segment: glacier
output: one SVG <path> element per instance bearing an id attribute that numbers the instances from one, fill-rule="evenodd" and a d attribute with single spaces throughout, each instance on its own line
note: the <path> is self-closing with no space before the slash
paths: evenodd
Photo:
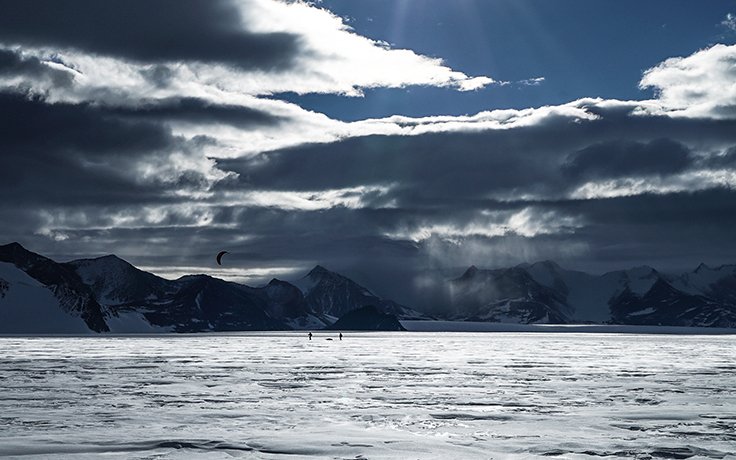
<path id="1" fill-rule="evenodd" d="M 736 444 L 736 343 L 733 336 L 566 333 L 349 333 L 339 342 L 335 332 L 318 332 L 310 342 L 303 332 L 268 332 L 54 337 L 0 337 L 0 456 L 73 459 L 98 458 L 252 458 L 491 459 L 636 457 L 641 458 L 735 458 Z"/>

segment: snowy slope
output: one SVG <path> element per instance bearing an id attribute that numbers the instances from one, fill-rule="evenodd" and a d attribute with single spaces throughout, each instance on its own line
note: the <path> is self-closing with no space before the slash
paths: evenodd
<path id="1" fill-rule="evenodd" d="M 138 269 L 127 262 L 113 255 L 98 258 L 77 260 L 68 263 L 92 289 L 98 299 L 105 307 L 111 329 L 115 332 L 156 332 L 163 331 L 186 332 L 286 329 L 324 327 L 324 323 L 310 315 L 300 291 L 287 283 L 275 280 L 263 288 L 254 288 L 202 275 L 189 275 L 173 281 L 164 279 Z"/>
<path id="2" fill-rule="evenodd" d="M 72 269 L 40 255 L 27 250 L 17 243 L 0 246 L 0 261 L 11 264 L 49 290 L 56 299 L 63 312 L 82 319 L 91 330 L 98 332 L 108 331 L 108 327 L 104 320 L 102 308 L 95 299 L 91 290 Z M 29 293 L 29 302 L 34 302 L 38 300 Z"/>
<path id="3" fill-rule="evenodd" d="M 124 260 L 112 255 L 108 255 L 100 258 L 75 260 L 67 264 L 75 270 L 85 284 L 91 287 L 98 301 L 104 305 L 116 305 L 158 298 L 175 291 L 176 287 L 175 283 L 138 269 Z"/>
<path id="4" fill-rule="evenodd" d="M 507 269 L 483 270 L 471 266 L 460 278 L 449 283 L 450 303 L 447 313 L 448 319 L 513 323 L 556 323 L 584 322 L 644 325 L 736 327 L 736 266 L 730 265 L 712 269 L 702 265 L 694 272 L 669 277 L 647 266 L 609 272 L 599 276 L 565 269 L 550 260 L 531 264 L 523 264 Z"/>
<path id="5" fill-rule="evenodd" d="M 673 286 L 684 292 L 695 295 L 705 295 L 722 301 L 726 301 L 736 303 L 736 265 L 725 265 L 715 268 L 711 268 L 704 264 L 700 264 L 695 270 L 672 278 L 670 281 Z"/>
<path id="6" fill-rule="evenodd" d="M 383 299 L 374 294 L 369 290 L 350 279 L 335 272 L 330 271 L 318 265 L 305 276 L 293 284 L 302 290 L 308 308 L 316 316 L 328 323 L 334 322 L 334 318 L 339 317 L 364 306 L 371 305 L 376 307 L 384 313 L 395 315 L 401 319 L 430 319 L 427 315 L 388 299 Z"/>
<path id="7" fill-rule="evenodd" d="M 639 334 L 619 335 L 620 326 L 595 326 L 602 334 L 515 333 L 511 334 L 391 332 L 345 333 L 342 342 L 333 331 L 315 334 L 311 342 L 302 332 L 82 338 L 21 338 L 2 341 L 2 354 L 14 359 L 0 359 L 1 393 L 0 457 L 17 459 L 86 460 L 169 459 L 276 460 L 373 459 L 388 460 L 604 460 L 647 459 L 734 460 L 736 397 L 734 389 L 735 336 L 660 335 L 652 327 L 624 327 Z M 495 325 L 491 330 L 562 330 L 565 326 Z M 424 320 L 420 326 L 438 325 Z"/>
<path id="8" fill-rule="evenodd" d="M 347 277 L 318 266 L 294 283 L 274 279 L 265 286 L 255 288 L 202 275 L 189 275 L 176 280 L 167 280 L 141 270 L 115 256 L 79 260 L 61 264 L 27 250 L 17 243 L 0 246 L 0 263 L 4 264 L 0 278 L 0 332 L 105 332 L 126 333 L 320 329 L 337 321 L 341 317 L 368 304 L 402 320 L 428 320 L 432 318 L 408 307 L 380 297 Z M 610 272 L 599 276 L 565 269 L 550 260 L 503 269 L 485 270 L 471 267 L 460 277 L 447 283 L 448 303 L 442 319 L 528 324 L 564 324 L 584 322 L 643 325 L 736 327 L 736 265 L 713 268 L 703 265 L 689 273 L 665 275 L 648 266 Z"/>
<path id="9" fill-rule="evenodd" d="M 66 312 L 53 292 L 43 285 L 12 264 L 0 261 L 0 284 L 3 288 L 0 294 L 0 334 L 22 334 L 31 333 L 35 334 L 58 333 L 73 334 L 90 333 L 91 331 L 82 318 Z"/>
<path id="10" fill-rule="evenodd" d="M 506 269 L 483 270 L 471 265 L 462 276 L 449 282 L 450 296 L 453 306 L 450 314 L 452 319 L 462 319 L 472 321 L 482 321 L 531 324 L 536 323 L 567 323 L 571 321 L 571 308 L 565 302 L 565 295 L 558 289 L 539 283 L 523 267 L 514 267 Z M 547 278 L 551 285 L 557 285 L 552 278 Z"/>
<path id="11" fill-rule="evenodd" d="M 659 273 L 651 267 L 643 266 L 630 269 L 610 272 L 600 276 L 596 276 L 583 272 L 564 269 L 550 260 L 529 265 L 520 265 L 521 268 L 525 268 L 536 281 L 550 288 L 557 290 L 565 296 L 565 301 L 573 311 L 572 316 L 576 322 L 603 322 L 611 320 L 610 302 L 627 290 L 640 295 L 646 293 L 660 277 Z"/>

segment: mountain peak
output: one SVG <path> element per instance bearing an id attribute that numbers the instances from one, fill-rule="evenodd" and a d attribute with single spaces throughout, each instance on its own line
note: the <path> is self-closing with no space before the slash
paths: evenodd
<path id="1" fill-rule="evenodd" d="M 659 273 L 656 269 L 648 265 L 640 265 L 627 270 L 629 274 L 642 277 L 656 275 Z"/>
<path id="2" fill-rule="evenodd" d="M 479 270 L 475 265 L 471 265 L 463 274 L 460 279 L 467 279 L 471 278 L 475 276 Z"/>
<path id="3" fill-rule="evenodd" d="M 317 265 L 306 275 L 311 277 L 314 276 L 323 276 L 332 273 L 327 269 L 321 265 Z"/>
<path id="4" fill-rule="evenodd" d="M 77 259 L 67 263 L 72 266 L 77 270 L 89 274 L 101 271 L 109 271 L 111 270 L 120 273 L 140 272 L 140 270 L 127 261 L 113 254 L 103 256 L 94 258 L 82 259 Z"/>
<path id="5" fill-rule="evenodd" d="M 113 254 L 109 254 L 107 255 L 98 257 L 97 260 L 125 260 Z"/>
<path id="6" fill-rule="evenodd" d="M 267 285 L 268 286 L 292 286 L 292 284 L 288 282 L 281 280 L 277 278 L 272 278 Z"/>
<path id="7" fill-rule="evenodd" d="M 542 260 L 544 261 L 539 261 L 531 265 L 537 265 L 552 269 L 558 269 L 561 267 L 557 263 L 551 260 Z"/>
<path id="8" fill-rule="evenodd" d="M 99 262 L 109 264 L 122 264 L 128 266 L 128 265 L 133 266 L 129 262 L 113 254 L 108 254 L 110 255 L 106 255 L 94 258 L 88 259 L 82 259 L 79 261 L 94 262 Z"/>
<path id="9" fill-rule="evenodd" d="M 694 272 L 697 273 L 701 271 L 702 270 L 707 270 L 711 267 L 709 267 L 703 262 L 701 262 L 695 270 Z"/>
<path id="10" fill-rule="evenodd" d="M 5 245 L 0 245 L 0 261 L 12 263 L 19 267 L 24 266 L 29 266 L 29 264 L 33 264 L 40 261 L 50 261 L 47 258 L 30 251 L 17 242 L 13 242 Z"/>
<path id="11" fill-rule="evenodd" d="M 25 252 L 29 252 L 28 250 L 19 243 L 17 242 L 11 242 L 11 243 L 4 245 L 0 245 L 0 251 L 3 252 L 12 253 Z"/>

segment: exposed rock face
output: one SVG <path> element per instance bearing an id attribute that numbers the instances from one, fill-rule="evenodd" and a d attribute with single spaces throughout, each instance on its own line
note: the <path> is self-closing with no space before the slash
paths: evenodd
<path id="1" fill-rule="evenodd" d="M 533 264 L 523 264 L 508 269 L 484 270 L 472 266 L 460 277 L 449 282 L 450 306 L 447 318 L 480 321 L 522 323 L 556 323 L 591 322 L 619 324 L 718 327 L 736 327 L 736 266 L 728 265 L 714 269 L 701 264 L 695 271 L 674 276 L 662 274 L 651 267 L 644 266 L 610 272 L 598 276 L 576 271 L 566 270 L 550 260 Z"/>
<path id="2" fill-rule="evenodd" d="M 14 280 L 29 276 L 34 289 L 17 289 L 13 312 L 15 320 L 24 314 L 23 304 L 30 302 L 37 308 L 27 309 L 27 314 L 37 314 L 41 311 L 56 313 L 60 310 L 72 316 L 81 318 L 92 332 L 180 332 L 320 329 L 335 320 L 328 314 L 316 314 L 299 288 L 285 281 L 274 279 L 264 287 L 255 288 L 202 275 L 185 276 L 176 280 L 167 280 L 141 270 L 114 255 L 59 263 L 29 251 L 16 243 L 0 246 L 0 262 L 12 263 Z M 411 312 L 408 308 L 374 296 L 366 289 L 339 274 L 327 272 L 320 276 L 311 298 L 322 313 L 327 302 L 337 303 L 350 299 L 359 299 L 345 307 L 336 306 L 334 311 L 352 310 L 368 301 L 379 301 L 385 310 Z M 44 330 L 42 318 L 20 318 L 18 324 L 36 332 L 79 332 L 79 326 L 69 322 L 66 329 L 52 325 Z M 13 287 L 13 282 L 0 277 L 0 301 Z M 339 284 L 351 294 L 329 300 L 329 292 Z M 54 296 L 36 295 L 39 289 Z M 11 324 L 2 331 L 13 332 Z M 311 274 L 317 276 L 320 269 Z"/>
<path id="3" fill-rule="evenodd" d="M 349 330 L 372 331 L 405 331 L 406 329 L 401 324 L 395 315 L 387 314 L 382 312 L 376 306 L 368 305 L 349 312 L 326 329 L 333 330 Z"/>
<path id="4" fill-rule="evenodd" d="M 336 328 L 364 330 L 401 330 L 399 319 L 434 319 L 427 315 L 379 296 L 347 277 L 317 266 L 295 284 L 273 278 L 266 286 L 255 288 L 202 275 L 186 276 L 176 280 L 168 280 L 138 269 L 115 255 L 59 263 L 27 250 L 17 243 L 0 246 L 0 317 L 4 322 L 0 331 L 13 333 L 12 319 L 26 330 L 38 332 L 147 332 L 177 332 L 318 329 L 333 323 Z M 440 316 L 445 319 L 529 324 L 589 322 L 638 325 L 736 327 L 736 264 L 712 268 L 702 264 L 694 271 L 675 275 L 665 274 L 646 266 L 610 272 L 599 276 L 565 269 L 550 260 L 503 269 L 487 270 L 471 266 L 460 277 L 447 282 L 447 310 Z"/>
<path id="5" fill-rule="evenodd" d="M 102 308 L 96 300 L 90 287 L 83 283 L 74 270 L 66 266 L 27 250 L 17 243 L 0 246 L 0 261 L 12 264 L 48 288 L 58 300 L 61 307 L 70 315 L 81 317 L 91 330 L 97 332 L 107 332 L 109 329 L 104 319 Z M 9 290 L 9 286 L 4 289 Z"/>
<path id="6" fill-rule="evenodd" d="M 450 282 L 451 301 L 454 307 L 452 316 L 457 319 L 477 321 L 506 322 L 527 324 L 536 323 L 566 323 L 571 321 L 571 308 L 565 303 L 565 292 L 539 284 L 525 269 L 518 267 L 495 270 L 481 270 L 472 265 L 461 277 Z"/>
<path id="7" fill-rule="evenodd" d="M 338 318 L 351 311 L 367 305 L 373 305 L 383 312 L 395 315 L 402 319 L 427 319 L 431 317 L 410 308 L 387 299 L 382 299 L 366 288 L 346 277 L 318 265 L 314 268 L 303 278 L 296 283 L 303 291 L 308 308 L 317 316 L 324 318 L 328 321 L 332 318 Z"/>
<path id="8" fill-rule="evenodd" d="M 9 283 L 5 280 L 1 278 L 0 279 L 0 298 L 4 298 L 6 293 L 9 288 Z"/>

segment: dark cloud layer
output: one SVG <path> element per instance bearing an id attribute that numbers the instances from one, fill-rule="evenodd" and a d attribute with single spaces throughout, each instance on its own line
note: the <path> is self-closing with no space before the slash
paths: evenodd
<path id="1" fill-rule="evenodd" d="M 240 8 L 228 0 L 180 0 L 105 2 L 94 0 L 0 0 L 0 79 L 13 79 L 12 87 L 0 88 L 0 195 L 10 197 L 0 201 L 0 241 L 20 240 L 32 249 L 63 259 L 116 252 L 143 266 L 207 267 L 217 250 L 228 249 L 231 265 L 244 269 L 271 267 L 306 269 L 317 262 L 356 277 L 382 294 L 407 303 L 430 302 L 433 282 L 470 264 L 491 267 L 549 258 L 571 267 L 600 270 L 646 263 L 665 269 L 736 261 L 732 230 L 736 224 L 736 120 L 631 114 L 635 104 L 589 100 L 587 109 L 599 118 L 586 121 L 572 116 L 583 104 L 519 115 L 519 127 L 503 120 L 503 129 L 476 130 L 483 124 L 471 116 L 454 122 L 469 128 L 417 135 L 350 136 L 374 122 L 344 125 L 283 105 L 298 121 L 256 109 L 170 93 L 178 62 L 212 63 L 257 70 L 291 67 L 302 50 L 296 35 L 250 33 L 243 29 Z M 83 77 L 38 58 L 42 55 L 18 50 L 43 46 L 49 53 L 70 47 L 88 55 L 107 55 L 148 65 L 137 69 L 155 88 L 147 95 L 113 84 L 79 86 Z M 336 142 L 305 145 L 228 160 L 206 158 L 207 152 L 226 145 L 234 156 L 238 137 L 271 139 L 303 126 L 325 126 L 353 133 Z M 387 129 L 433 129 L 444 122 L 439 118 L 431 126 L 423 120 L 394 125 L 383 119 Z M 197 93 L 224 97 L 228 90 L 208 81 Z M 721 115 L 733 109 L 723 105 Z"/>
<path id="2" fill-rule="evenodd" d="M 67 47 L 102 55 L 118 57 L 148 63 L 175 61 L 190 61 L 225 64 L 247 69 L 260 68 L 264 69 L 281 68 L 291 65 L 299 49 L 298 39 L 293 35 L 282 33 L 251 33 L 243 29 L 240 10 L 229 0 L 160 0 L 153 2 L 146 0 L 113 1 L 81 0 L 58 1 L 54 0 L 0 0 L 0 43 L 54 48 Z"/>
<path id="3" fill-rule="evenodd" d="M 0 77 L 20 77 L 32 79 L 47 79 L 54 85 L 58 87 L 68 87 L 72 85 L 73 81 L 73 76 L 70 72 L 49 67 L 36 57 L 25 57 L 16 51 L 4 49 L 0 49 Z"/>
<path id="4" fill-rule="evenodd" d="M 734 169 L 735 122 L 631 116 L 623 112 L 600 110 L 601 120 L 578 123 L 556 116 L 536 125 L 511 130 L 427 134 L 418 136 L 369 136 L 266 153 L 251 159 L 219 161 L 220 170 L 238 172 L 240 178 L 216 184 L 209 198 L 194 200 L 171 193 L 181 187 L 206 188 L 204 173 L 195 169 L 182 172 L 174 182 L 139 182 L 127 172 L 143 158 L 181 150 L 197 152 L 197 140 L 187 141 L 170 133 L 168 121 L 216 122 L 247 126 L 281 123 L 270 115 L 189 99 L 166 99 L 123 108 L 91 104 L 49 103 L 42 98 L 0 93 L 0 182 L 3 194 L 18 197 L 0 206 L 0 215 L 14 223 L 0 235 L 7 239 L 52 228 L 33 211 L 44 210 L 66 217 L 53 236 L 83 243 L 89 254 L 112 252 L 141 254 L 135 262 L 147 265 L 206 264 L 211 251 L 224 245 L 234 254 L 233 261 L 241 267 L 326 265 L 355 274 L 401 300 L 418 294 L 414 276 L 432 267 L 470 265 L 496 266 L 550 257 L 576 267 L 597 269 L 642 263 L 678 267 L 701 261 L 724 262 L 736 255 L 730 242 L 736 192 L 723 186 L 693 193 L 686 190 L 615 198 L 571 199 L 568 194 L 583 183 L 607 178 L 652 177 L 668 180 L 698 168 Z M 532 208 L 531 217 L 553 213 L 544 224 L 571 217 L 577 226 L 560 233 L 475 235 L 446 240 L 441 235 L 417 241 L 400 238 L 401 231 L 439 224 L 459 228 L 486 225 L 482 212 L 506 216 Z M 238 203 L 238 194 L 256 191 L 313 192 L 385 184 L 385 191 L 364 194 L 357 208 L 340 205 L 314 210 L 281 208 L 277 205 Z M 53 254 L 57 244 L 46 233 L 32 238 L 32 246 Z M 145 220 L 142 205 L 159 207 L 155 222 Z M 119 228 L 111 224 L 114 215 L 125 215 L 131 222 Z M 209 225 L 190 225 L 205 214 Z M 157 248 L 145 257 L 140 248 Z"/>
<path id="5" fill-rule="evenodd" d="M 280 122 L 281 118 L 265 112 L 242 106 L 218 104 L 200 99 L 188 97 L 182 97 L 144 102 L 132 107 L 114 107 L 109 109 L 109 113 L 131 118 L 146 119 L 154 121 L 163 121 L 167 120 L 203 124 L 226 124 L 241 128 L 247 128 L 255 126 L 274 125 Z"/>
<path id="6" fill-rule="evenodd" d="M 123 204 L 128 205 L 151 201 L 158 202 L 169 200 L 161 196 L 162 188 L 136 183 L 125 166 L 133 166 L 140 157 L 158 152 L 164 153 L 179 146 L 182 141 L 171 134 L 169 129 L 159 123 L 120 117 L 109 109 L 88 104 L 48 103 L 42 98 L 13 93 L 0 93 L 0 189 L 4 196 L 14 196 L 12 205 L 28 205 Z"/>
<path id="7" fill-rule="evenodd" d="M 494 197 L 512 201 L 521 196 L 540 196 L 553 200 L 587 182 L 605 178 L 667 176 L 688 170 L 704 160 L 693 155 L 692 148 L 702 149 L 707 155 L 736 143 L 736 121 L 682 120 L 665 117 L 634 117 L 614 110 L 600 120 L 578 123 L 560 117 L 531 127 L 475 133 L 441 133 L 416 136 L 370 136 L 351 139 L 328 145 L 317 145 L 264 154 L 254 159 L 225 161 L 222 166 L 240 173 L 241 186 L 287 190 L 306 190 L 335 189 L 372 184 L 396 184 L 393 194 L 382 199 L 396 198 L 399 207 L 479 207 L 486 200 Z M 731 156 L 720 156 L 711 161 L 725 163 Z"/>
<path id="8" fill-rule="evenodd" d="M 682 171 L 693 162 L 689 149 L 681 144 L 669 139 L 657 139 L 647 143 L 624 140 L 614 140 L 595 144 L 585 148 L 569 156 L 563 168 L 564 172 L 570 177 L 603 178 L 610 178 L 633 175 L 651 174 L 666 175 Z"/>

